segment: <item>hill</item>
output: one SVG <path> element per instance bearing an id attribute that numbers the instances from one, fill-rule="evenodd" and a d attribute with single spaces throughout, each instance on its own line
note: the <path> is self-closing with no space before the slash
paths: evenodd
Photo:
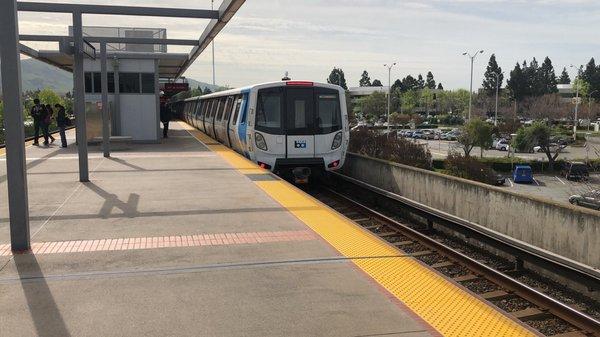
<path id="1" fill-rule="evenodd" d="M 42 89 L 47 87 L 59 93 L 64 93 L 72 91 L 73 84 L 72 75 L 73 74 L 34 59 L 29 58 L 21 60 L 22 84 L 22 90 L 24 91 Z M 199 86 L 203 89 L 207 87 L 212 91 L 221 87 L 187 78 L 191 89 L 195 89 Z"/>

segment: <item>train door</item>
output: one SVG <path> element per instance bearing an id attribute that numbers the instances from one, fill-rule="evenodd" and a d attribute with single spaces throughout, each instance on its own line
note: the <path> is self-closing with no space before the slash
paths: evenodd
<path id="1" fill-rule="evenodd" d="M 332 89 L 316 87 L 315 90 L 315 147 L 316 157 L 323 157 L 335 150 L 338 150 L 343 144 L 342 108 L 340 102 L 340 96 L 339 91 Z"/>
<path id="2" fill-rule="evenodd" d="M 315 119 L 314 104 L 314 92 L 312 87 L 308 88 L 290 88 L 288 87 L 286 91 L 286 104 L 284 124 L 285 128 L 287 152 L 287 158 L 313 158 L 315 155 L 315 147 L 314 124 Z"/>
<path id="3" fill-rule="evenodd" d="M 240 153 L 243 153 L 243 149 L 237 130 L 238 124 L 238 120 L 241 116 L 240 111 L 242 107 L 242 95 L 238 95 L 234 97 L 232 115 L 227 126 L 228 134 L 231 146 L 233 149 Z"/>
<path id="4" fill-rule="evenodd" d="M 226 102 L 225 110 L 223 114 L 223 118 L 220 124 L 221 126 L 221 131 L 224 142 L 228 147 L 232 148 L 232 140 L 229 134 L 229 121 L 232 114 L 233 105 L 235 100 L 234 101 L 235 96 L 228 96 Z"/>

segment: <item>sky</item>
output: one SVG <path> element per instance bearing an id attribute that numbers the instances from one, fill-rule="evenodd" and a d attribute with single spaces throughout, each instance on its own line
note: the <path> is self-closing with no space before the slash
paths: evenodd
<path id="1" fill-rule="evenodd" d="M 334 66 L 343 69 L 349 86 L 357 86 L 362 71 L 367 69 L 372 80 L 379 79 L 387 86 L 388 72 L 383 64 L 397 62 L 392 71 L 392 82 L 409 74 L 415 76 L 432 71 L 437 82 L 442 82 L 446 89 L 469 88 L 470 60 L 461 53 L 485 50 L 474 61 L 474 88 L 480 87 L 490 54 L 494 53 L 507 78 L 515 63 L 536 58 L 540 64 L 547 55 L 551 58 L 558 76 L 565 65 L 573 77 L 576 71 L 568 66 L 586 64 L 591 57 L 600 58 L 600 40 L 597 35 L 600 24 L 600 0 L 428 0 L 418 1 L 386 0 L 248 0 L 215 40 L 216 83 L 233 87 L 278 80 L 288 71 L 292 79 L 324 82 Z M 204 20 L 85 15 L 83 25 L 156 27 L 167 28 L 168 38 L 198 38 L 208 21 Z M 71 17 L 61 14 L 19 13 L 20 33 L 25 34 L 66 34 Z M 212 79 L 210 47 L 186 72 L 187 77 L 210 83 Z M 173 0 L 168 2 L 170 7 L 203 9 L 210 8 L 210 0 Z M 164 0 L 119 0 L 112 4 L 166 7 Z M 70 1 L 62 0 L 42 0 L 46 2 L 61 2 L 106 4 L 103 0 Z M 189 47 L 170 47 L 169 52 L 189 52 Z M 53 49 L 45 44 L 27 43 L 34 48 Z"/>

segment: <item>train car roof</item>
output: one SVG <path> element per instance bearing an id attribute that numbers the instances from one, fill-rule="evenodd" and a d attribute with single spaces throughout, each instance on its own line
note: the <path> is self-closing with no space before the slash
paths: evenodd
<path id="1" fill-rule="evenodd" d="M 269 82 L 247 86 L 239 88 L 222 91 L 217 92 L 205 95 L 193 97 L 196 98 L 206 99 L 208 98 L 219 97 L 233 95 L 247 92 L 254 88 L 260 88 L 274 86 L 272 87 L 281 86 L 286 86 L 291 85 L 304 86 L 302 85 L 311 86 L 315 86 L 328 88 L 338 90 L 342 88 L 337 85 L 325 83 L 321 83 L 309 81 L 278 81 L 274 82 Z"/>

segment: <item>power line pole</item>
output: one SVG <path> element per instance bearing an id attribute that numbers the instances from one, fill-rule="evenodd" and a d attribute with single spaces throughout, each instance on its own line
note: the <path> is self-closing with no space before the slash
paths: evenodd
<path id="1" fill-rule="evenodd" d="M 212 83 L 214 87 L 216 84 L 215 65 L 215 54 L 214 41 L 214 37 L 212 41 L 211 40 L 212 54 Z M 211 0 L 211 10 L 214 10 L 214 0 Z"/>
<path id="2" fill-rule="evenodd" d="M 485 51 L 481 50 L 477 52 L 476 52 L 472 55 L 467 52 L 463 52 L 463 56 L 467 56 L 471 59 L 470 78 L 469 104 L 468 117 L 468 121 L 472 120 L 471 119 L 472 109 L 472 103 L 473 83 L 473 71 L 474 61 L 477 55 L 484 52 Z"/>
<path id="3" fill-rule="evenodd" d="M 390 65 L 386 64 L 383 65 L 388 69 L 388 92 L 387 113 L 387 123 L 388 135 L 390 131 L 390 123 L 389 116 L 390 118 L 391 100 L 391 69 L 396 65 L 396 61 L 394 63 Z"/>

